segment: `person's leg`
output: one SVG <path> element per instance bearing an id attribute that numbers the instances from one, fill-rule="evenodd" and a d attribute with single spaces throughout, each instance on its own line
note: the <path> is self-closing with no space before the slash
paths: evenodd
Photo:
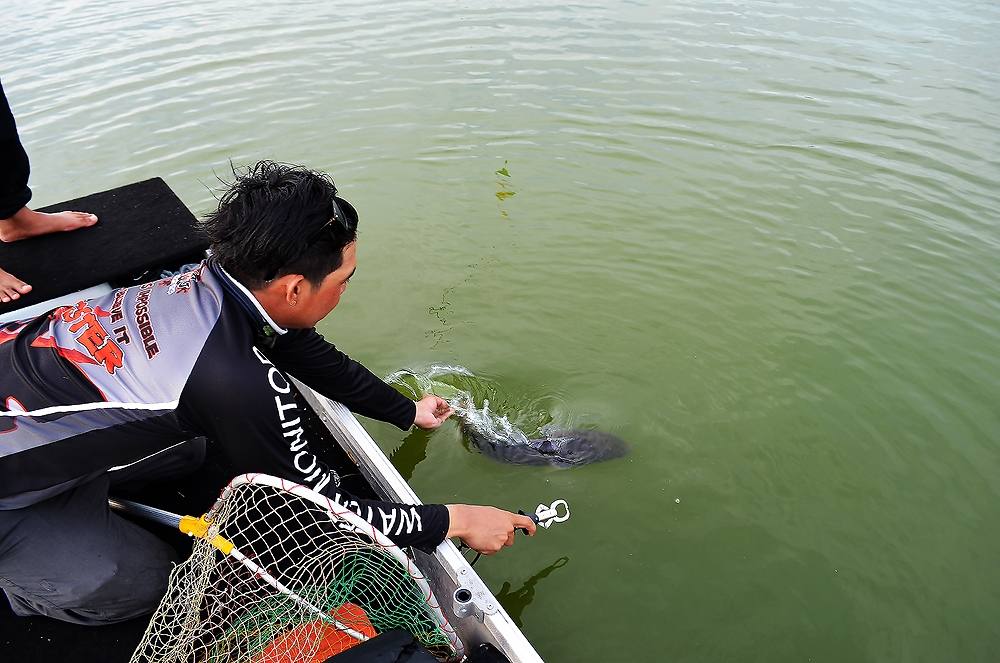
<path id="1" fill-rule="evenodd" d="M 92 225 L 99 219 L 93 214 L 69 211 L 50 214 L 33 211 L 26 206 L 31 197 L 31 191 L 27 184 L 30 171 L 29 161 L 18 135 L 15 122 L 1 83 L 0 84 L 0 241 L 10 242 L 52 232 L 69 231 Z M 0 302 L 8 302 L 30 292 L 31 286 L 0 268 Z"/>
<path id="2" fill-rule="evenodd" d="M 0 219 L 6 220 L 26 205 L 32 194 L 27 184 L 30 167 L 27 156 L 20 142 L 13 116 L 0 82 Z M 0 302 L 8 302 L 22 294 L 27 294 L 32 289 L 29 285 L 0 268 Z"/>
<path id="3" fill-rule="evenodd" d="M 27 184 L 30 171 L 30 164 L 19 138 L 12 112 L 0 81 L 0 220 L 11 217 L 28 203 L 32 194 Z"/>
<path id="4" fill-rule="evenodd" d="M 172 563 L 177 561 L 173 549 L 148 531 L 110 512 L 107 502 L 109 478 L 105 476 L 38 504 L 14 511 L 0 511 L 0 585 L 7 595 L 15 613 L 24 616 L 42 615 L 77 624 L 105 624 L 126 620 L 153 612 L 165 592 Z"/>

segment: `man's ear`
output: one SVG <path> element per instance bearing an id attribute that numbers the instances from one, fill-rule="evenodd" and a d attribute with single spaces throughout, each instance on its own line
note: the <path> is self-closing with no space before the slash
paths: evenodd
<path id="1" fill-rule="evenodd" d="M 305 279 L 302 275 L 294 274 L 289 274 L 284 277 L 286 280 L 284 292 L 285 303 L 293 306 L 297 304 L 299 300 L 305 292 Z"/>

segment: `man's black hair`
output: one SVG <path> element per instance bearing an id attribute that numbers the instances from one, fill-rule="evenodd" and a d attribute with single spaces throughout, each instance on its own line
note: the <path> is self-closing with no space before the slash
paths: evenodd
<path id="1" fill-rule="evenodd" d="M 233 169 L 235 179 L 221 197 L 217 210 L 209 214 L 199 224 L 208 237 L 213 256 L 225 270 L 250 289 L 262 288 L 267 281 L 288 274 L 300 274 L 317 287 L 327 275 L 342 265 L 344 248 L 356 239 L 357 219 L 353 209 L 341 199 L 340 212 L 334 220 L 336 186 L 330 176 L 300 166 L 261 160 L 242 172 Z"/>

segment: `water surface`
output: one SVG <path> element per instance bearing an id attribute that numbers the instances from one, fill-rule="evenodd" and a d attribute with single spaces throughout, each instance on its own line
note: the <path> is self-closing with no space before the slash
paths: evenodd
<path id="1" fill-rule="evenodd" d="M 553 661 L 988 661 L 1000 646 L 1000 440 L 1000 148 L 1000 8 L 991 2 L 625 2 L 301 2 L 249 7 L 239 2 L 28 2 L 0 7 L 9 35 L 0 45 L 0 71 L 32 161 L 36 206 L 155 176 L 163 177 L 197 213 L 211 209 L 213 187 L 230 166 L 268 157 L 328 170 L 362 215 L 358 274 L 340 308 L 320 326 L 325 335 L 380 374 L 441 364 L 463 365 L 498 388 L 493 403 L 524 419 L 604 429 L 631 442 L 629 458 L 567 470 L 502 465 L 466 448 L 454 423 L 431 434 L 368 426 L 427 501 L 488 502 L 516 510 L 563 497 L 573 506 L 573 519 L 476 566 L 544 657 Z"/>

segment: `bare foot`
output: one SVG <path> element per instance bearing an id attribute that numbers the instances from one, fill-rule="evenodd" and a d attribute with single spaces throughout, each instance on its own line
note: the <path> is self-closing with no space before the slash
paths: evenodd
<path id="1" fill-rule="evenodd" d="M 0 220 L 0 241 L 11 242 L 31 237 L 55 232 L 70 231 L 94 225 L 98 220 L 95 215 L 81 212 L 69 211 L 54 213 L 46 213 L 34 211 L 25 206 L 13 216 L 7 219 Z"/>
<path id="2" fill-rule="evenodd" d="M 0 267 L 0 303 L 6 303 L 18 299 L 21 295 L 29 293 L 32 287 L 4 270 Z"/>

